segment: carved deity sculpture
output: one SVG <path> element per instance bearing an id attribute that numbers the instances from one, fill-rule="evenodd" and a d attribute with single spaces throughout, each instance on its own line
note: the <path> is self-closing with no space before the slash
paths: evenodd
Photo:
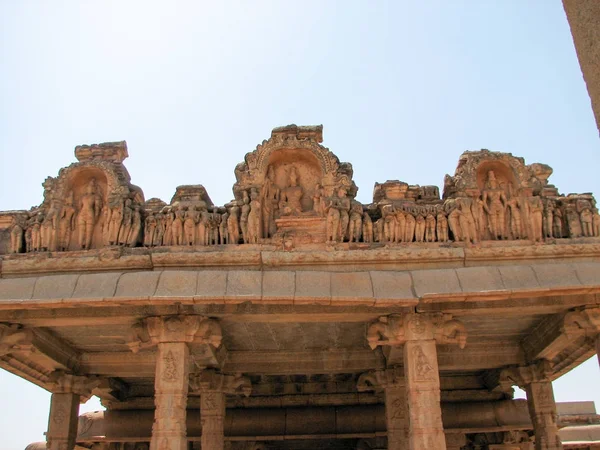
<path id="1" fill-rule="evenodd" d="M 240 225 L 244 244 L 249 244 L 250 240 L 248 233 L 248 219 L 250 211 L 250 201 L 249 196 L 247 191 L 242 191 L 242 202 L 240 220 Z"/>
<path id="2" fill-rule="evenodd" d="M 370 216 L 367 212 L 364 212 L 363 217 L 363 241 L 366 243 L 372 243 L 374 238 L 373 233 L 373 224 L 372 220 Z"/>
<path id="3" fill-rule="evenodd" d="M 592 221 L 593 231 L 593 236 L 596 237 L 600 236 L 600 215 L 598 211 L 598 209 L 594 208 L 593 211 Z"/>
<path id="4" fill-rule="evenodd" d="M 190 205 L 184 215 L 184 221 L 183 225 L 184 231 L 184 245 L 193 246 L 196 244 L 196 226 L 199 220 L 199 213 L 193 205 Z"/>
<path id="5" fill-rule="evenodd" d="M 593 226 L 593 214 L 589 208 L 584 208 L 580 213 L 580 218 L 582 229 L 582 234 L 586 237 L 590 237 L 594 235 Z"/>
<path id="6" fill-rule="evenodd" d="M 165 218 L 161 211 L 155 214 L 156 222 L 156 226 L 154 234 L 153 242 L 153 246 L 162 246 L 165 232 Z"/>
<path id="7" fill-rule="evenodd" d="M 178 206 L 175 212 L 175 217 L 172 226 L 172 239 L 171 244 L 177 246 L 183 245 L 184 241 L 183 232 L 183 223 L 185 216 L 185 210 L 182 204 Z"/>
<path id="8" fill-rule="evenodd" d="M 39 212 L 35 217 L 32 224 L 31 229 L 31 247 L 32 251 L 36 252 L 41 250 L 41 226 L 44 220 L 44 216 L 42 212 Z"/>
<path id="9" fill-rule="evenodd" d="M 82 249 L 91 249 L 94 227 L 100 215 L 102 208 L 102 198 L 97 191 L 97 184 L 95 178 L 91 178 L 79 203 L 79 210 L 77 220 L 77 226 L 79 234 L 79 242 Z"/>
<path id="10" fill-rule="evenodd" d="M 405 214 L 405 227 L 404 242 L 413 242 L 415 236 L 416 226 L 416 220 L 414 216 L 410 211 Z"/>
<path id="11" fill-rule="evenodd" d="M 142 231 L 142 217 L 139 205 L 135 205 L 133 210 L 132 217 L 132 223 L 131 230 L 127 239 L 127 245 L 130 247 L 135 247 L 140 240 L 140 236 Z"/>
<path id="12" fill-rule="evenodd" d="M 543 234 L 545 238 L 553 238 L 553 224 L 554 210 L 555 206 L 551 200 L 547 200 L 544 206 L 543 229 Z"/>
<path id="13" fill-rule="evenodd" d="M 229 243 L 228 230 L 228 222 L 229 214 L 226 210 L 220 217 L 219 222 L 219 245 L 224 245 Z"/>
<path id="14" fill-rule="evenodd" d="M 11 246 L 11 253 L 21 253 L 23 249 L 23 245 L 24 231 L 22 226 L 19 220 L 15 217 L 13 217 L 11 224 L 10 238 Z"/>
<path id="15" fill-rule="evenodd" d="M 425 233 L 425 219 L 421 213 L 418 213 L 416 217 L 415 232 L 415 241 L 418 242 L 422 242 L 424 241 Z"/>
<path id="16" fill-rule="evenodd" d="M 436 238 L 436 220 L 433 214 L 430 213 L 426 215 L 425 222 L 425 238 L 426 242 L 435 242 Z"/>
<path id="17" fill-rule="evenodd" d="M 349 221 L 349 213 L 351 205 L 351 199 L 347 197 L 347 189 L 344 187 L 340 187 L 338 190 L 338 198 L 340 209 L 340 236 L 342 241 L 347 237 Z"/>
<path id="18" fill-rule="evenodd" d="M 397 223 L 393 205 L 387 204 L 382 207 L 382 211 L 383 223 L 384 227 L 383 230 L 384 238 L 386 242 L 394 242 L 396 239 L 396 227 Z"/>
<path id="19" fill-rule="evenodd" d="M 296 168 L 292 167 L 289 174 L 289 186 L 281 191 L 280 194 L 279 209 L 282 215 L 286 216 L 293 215 L 300 215 L 302 212 L 301 200 L 303 196 L 303 188 L 298 185 L 298 174 Z"/>
<path id="20" fill-rule="evenodd" d="M 114 204 L 111 208 L 110 220 L 108 230 L 108 239 L 109 245 L 116 245 L 118 242 L 118 237 L 120 228 L 122 223 L 123 215 L 123 203 L 119 198 Z"/>
<path id="21" fill-rule="evenodd" d="M 396 212 L 395 217 L 396 228 L 395 229 L 395 242 L 404 242 L 406 233 L 406 217 L 404 212 L 399 208 Z"/>
<path id="22" fill-rule="evenodd" d="M 129 236 L 131 231 L 133 215 L 132 201 L 128 197 L 125 201 L 123 209 L 123 214 L 121 223 L 121 227 L 119 231 L 118 238 L 118 244 L 122 246 L 127 246 Z"/>
<path id="23" fill-rule="evenodd" d="M 553 229 L 554 237 L 558 238 L 562 238 L 563 234 L 563 230 L 562 226 L 563 222 L 563 215 L 561 209 L 557 207 L 557 208 L 554 209 L 553 214 Z"/>
<path id="24" fill-rule="evenodd" d="M 513 239 L 519 239 L 523 238 L 523 230 L 521 218 L 522 218 L 522 214 L 521 210 L 519 206 L 519 199 L 516 197 L 511 195 L 511 197 L 507 201 L 507 206 L 510 217 L 509 221 L 511 234 Z"/>
<path id="25" fill-rule="evenodd" d="M 163 245 L 168 246 L 172 245 L 172 228 L 175 216 L 170 206 L 165 206 L 162 211 L 164 217 L 165 227 L 165 231 L 163 239 Z"/>
<path id="26" fill-rule="evenodd" d="M 260 237 L 268 238 L 273 236 L 276 232 L 275 213 L 278 207 L 280 198 L 280 191 L 274 182 L 274 171 L 272 166 L 269 166 L 267 170 L 267 175 L 261 190 L 260 199 L 256 199 L 259 205 L 262 201 L 262 234 Z"/>
<path id="27" fill-rule="evenodd" d="M 346 189 L 343 187 L 339 187 L 337 194 L 327 199 L 325 208 L 327 213 L 327 240 L 331 242 L 343 242 L 346 234 L 349 221 L 350 199 L 346 197 Z"/>
<path id="28" fill-rule="evenodd" d="M 579 215 L 575 209 L 571 208 L 567 208 L 566 215 L 569 234 L 569 237 L 573 238 L 582 237 L 582 228 Z"/>
<path id="29" fill-rule="evenodd" d="M 216 208 L 210 216 L 209 225 L 210 232 L 209 235 L 209 245 L 217 245 L 219 242 L 219 232 L 221 217 Z"/>
<path id="30" fill-rule="evenodd" d="M 543 205 L 540 197 L 535 196 L 528 199 L 529 206 L 530 224 L 530 234 L 529 238 L 535 242 L 541 242 L 543 239 L 542 229 L 543 227 Z"/>
<path id="31" fill-rule="evenodd" d="M 503 239 L 506 237 L 505 228 L 505 221 L 506 197 L 502 188 L 498 184 L 493 170 L 488 171 L 487 185 L 482 194 L 483 206 L 488 216 L 489 227 L 492 239 Z"/>
<path id="32" fill-rule="evenodd" d="M 248 233 L 247 231 L 249 243 L 254 244 L 258 243 L 261 236 L 261 230 L 264 230 L 261 225 L 261 211 L 265 212 L 261 208 L 261 204 L 257 190 L 253 188 L 250 194 L 250 210 L 248 216 Z"/>
<path id="33" fill-rule="evenodd" d="M 362 219 L 363 211 L 362 204 L 357 201 L 352 200 L 351 204 L 351 208 L 349 220 L 349 242 L 359 242 L 362 236 Z"/>
<path id="34" fill-rule="evenodd" d="M 478 240 L 483 240 L 485 237 L 485 212 L 484 203 L 482 199 L 475 193 L 472 197 L 471 203 L 470 207 Z"/>
<path id="35" fill-rule="evenodd" d="M 229 215 L 227 219 L 228 243 L 231 244 L 239 244 L 240 232 L 239 219 L 240 209 L 238 205 L 234 202 L 229 211 Z M 247 220 L 246 222 L 246 234 L 247 232 Z"/>
<path id="36" fill-rule="evenodd" d="M 324 201 L 325 197 L 323 187 L 319 184 L 317 184 L 314 191 L 313 198 L 313 211 L 319 216 L 324 216 Z"/>
<path id="37" fill-rule="evenodd" d="M 208 210 L 205 204 L 202 204 L 200 208 L 200 213 L 197 230 L 198 236 L 199 236 L 197 241 L 199 245 L 210 245 L 211 235 L 211 215 Z"/>
<path id="38" fill-rule="evenodd" d="M 156 218 L 153 212 L 149 212 L 145 220 L 144 239 L 144 247 L 152 247 L 154 244 L 154 236 L 156 229 Z"/>
<path id="39" fill-rule="evenodd" d="M 441 211 L 437 212 L 436 230 L 437 234 L 437 238 L 439 242 L 446 242 L 449 240 L 448 231 L 448 221 L 445 214 Z"/>
<path id="40" fill-rule="evenodd" d="M 475 222 L 473 216 L 471 212 L 471 207 L 472 199 L 465 197 L 457 199 L 458 208 L 460 209 L 460 214 L 458 217 L 459 224 L 460 226 L 461 240 L 468 242 L 477 243 L 477 231 L 475 227 Z"/>
<path id="41" fill-rule="evenodd" d="M 41 225 L 41 249 L 45 251 L 52 251 L 56 249 L 56 236 L 58 228 L 59 210 L 59 206 L 53 201 L 47 211 L 44 220 Z"/>
<path id="42" fill-rule="evenodd" d="M 64 204 L 59 216 L 58 235 L 58 249 L 62 251 L 68 250 L 70 244 L 72 232 L 75 227 L 75 209 L 73 205 L 73 192 L 70 192 L 67 196 Z"/>

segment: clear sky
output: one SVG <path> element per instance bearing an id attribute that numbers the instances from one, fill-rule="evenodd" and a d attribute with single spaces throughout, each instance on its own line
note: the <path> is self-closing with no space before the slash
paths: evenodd
<path id="1" fill-rule="evenodd" d="M 414 184 L 443 184 L 443 175 L 454 171 L 459 155 L 465 150 L 488 149 L 513 153 L 531 162 L 548 163 L 556 171 L 550 179 L 562 192 L 600 192 L 598 133 L 560 0 L 537 0 L 319 1 L 168 2 L 136 1 L 0 1 L 0 210 L 26 209 L 41 202 L 43 180 L 74 161 L 73 148 L 77 144 L 127 140 L 131 157 L 125 161 L 134 183 L 143 188 L 147 199 L 155 196 L 169 201 L 178 184 L 203 184 L 217 205 L 232 199 L 233 167 L 278 125 L 324 124 L 324 142 L 341 160 L 353 163 L 359 201 L 370 203 L 373 183 L 395 178 Z M 43 439 L 50 396 L 42 390 L 0 371 L 0 449 L 22 450 L 28 442 Z M 557 400 L 600 400 L 597 362 L 593 360 L 555 383 Z"/>

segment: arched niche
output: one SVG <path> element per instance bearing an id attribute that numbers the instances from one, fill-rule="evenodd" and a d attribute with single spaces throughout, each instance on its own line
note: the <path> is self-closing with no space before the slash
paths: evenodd
<path id="1" fill-rule="evenodd" d="M 302 186 L 303 194 L 301 201 L 303 211 L 311 211 L 313 208 L 313 197 L 317 184 L 321 184 L 324 174 L 320 163 L 314 153 L 305 149 L 285 149 L 281 148 L 271 152 L 265 169 L 268 173 L 270 167 L 273 171 L 274 183 L 282 192 L 290 186 L 290 174 L 295 170 L 297 177 L 297 185 Z"/>
<path id="2" fill-rule="evenodd" d="M 488 188 L 488 181 L 489 173 L 493 172 L 498 183 L 498 186 L 502 188 L 509 195 L 509 186 L 512 186 L 513 193 L 516 194 L 519 187 L 516 175 L 511 167 L 503 161 L 499 160 L 489 160 L 481 162 L 477 168 L 476 177 L 477 186 L 480 192 Z"/>

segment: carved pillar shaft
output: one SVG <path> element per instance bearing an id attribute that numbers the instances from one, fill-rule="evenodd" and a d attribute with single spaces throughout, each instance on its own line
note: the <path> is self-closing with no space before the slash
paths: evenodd
<path id="1" fill-rule="evenodd" d="M 534 381 L 526 386 L 526 390 L 530 415 L 534 426 L 535 436 L 535 450 L 559 450 L 563 449 L 558 432 L 556 406 L 551 381 Z"/>
<path id="2" fill-rule="evenodd" d="M 73 450 L 75 445 L 77 430 L 80 395 L 72 393 L 54 393 L 51 397 L 51 402 L 48 429 L 46 437 L 49 450 Z"/>
<path id="3" fill-rule="evenodd" d="M 226 404 L 226 396 L 222 391 L 211 390 L 202 392 L 201 399 L 201 422 L 202 426 L 201 447 L 204 450 L 223 450 L 224 446 L 224 423 Z"/>
<path id="4" fill-rule="evenodd" d="M 406 389 L 404 385 L 393 384 L 385 388 L 385 400 L 386 422 L 388 445 L 388 450 L 402 450 L 406 449 L 408 438 L 408 422 L 406 402 Z"/>
<path id="5" fill-rule="evenodd" d="M 155 380 L 155 416 L 152 431 L 150 450 L 187 450 L 186 419 L 186 413 L 189 378 L 189 350 L 186 342 L 166 342 L 158 344 Z"/>
<path id="6" fill-rule="evenodd" d="M 446 450 L 446 445 L 441 413 L 440 394 L 440 382 L 437 358 L 436 343 L 434 339 L 427 340 L 408 340 L 404 346 L 404 363 L 406 378 L 406 386 L 409 416 L 409 450 Z"/>

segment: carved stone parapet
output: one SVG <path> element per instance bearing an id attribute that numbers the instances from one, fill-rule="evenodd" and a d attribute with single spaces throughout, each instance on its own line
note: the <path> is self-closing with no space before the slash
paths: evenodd
<path id="1" fill-rule="evenodd" d="M 59 394 L 74 394 L 79 396 L 82 402 L 87 401 L 92 395 L 92 391 L 98 387 L 102 382 L 101 378 L 94 376 L 79 376 L 66 373 L 62 371 L 55 371 L 50 374 L 49 379 L 50 389 L 52 393 Z"/>
<path id="2" fill-rule="evenodd" d="M 194 315 L 180 315 L 178 316 L 154 317 L 149 317 L 133 325 L 132 330 L 132 341 L 127 344 L 134 353 L 141 349 L 153 346 L 160 343 L 179 342 L 189 343 L 193 342 L 206 344 L 210 344 L 216 348 L 220 347 L 222 340 L 222 333 L 220 325 L 216 320 Z"/>
<path id="3" fill-rule="evenodd" d="M 408 341 L 419 340 L 429 340 L 433 339 L 439 344 L 457 344 L 461 349 L 465 347 L 467 338 L 467 332 L 464 325 L 449 314 L 418 314 L 411 314 L 383 316 L 369 326 L 367 333 L 367 339 L 370 347 L 374 349 L 378 346 L 388 346 L 401 345 Z"/>
<path id="4" fill-rule="evenodd" d="M 31 352 L 33 349 L 33 331 L 29 329 L 24 329 L 21 325 L 13 324 L 0 323 L 0 357 L 17 351 L 23 352 Z"/>

